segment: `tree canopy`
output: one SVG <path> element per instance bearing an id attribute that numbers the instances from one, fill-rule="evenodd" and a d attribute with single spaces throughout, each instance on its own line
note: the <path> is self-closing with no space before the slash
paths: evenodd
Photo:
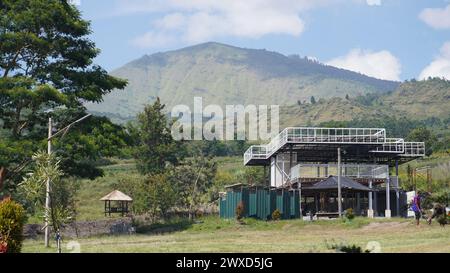
<path id="1" fill-rule="evenodd" d="M 171 124 L 164 112 L 165 105 L 161 103 L 159 98 L 151 105 L 146 105 L 143 111 L 137 115 L 137 126 L 131 131 L 135 131 L 137 143 L 135 154 L 137 162 L 137 169 L 143 174 L 156 174 L 161 173 L 165 170 L 167 163 L 175 164 L 183 157 L 183 147 L 182 142 L 175 141 L 172 137 L 170 128 Z"/>
<path id="2" fill-rule="evenodd" d="M 89 38 L 91 33 L 90 22 L 82 19 L 80 11 L 74 6 L 63 0 L 1 0 L 0 6 L 0 147 L 7 147 L 0 150 L 0 167 L 3 171 L 0 177 L 0 185 L 23 169 L 32 154 L 44 145 L 47 134 L 47 121 L 50 116 L 54 119 L 57 129 L 59 123 L 62 127 L 86 114 L 84 102 L 101 102 L 103 96 L 115 89 L 123 89 L 128 82 L 109 75 L 106 70 L 93 63 L 94 58 L 101 52 Z M 71 139 L 70 146 L 74 148 L 66 153 L 78 159 L 62 166 L 70 166 L 79 170 L 67 172 L 93 177 L 93 171 L 82 172 L 86 167 L 82 164 L 71 164 L 84 162 L 87 155 L 91 160 L 94 154 L 109 154 L 116 146 L 110 146 L 111 142 L 118 143 L 117 137 L 110 133 L 112 124 L 106 120 L 101 120 L 101 127 L 94 126 L 98 119 L 92 118 L 83 122 L 91 124 L 84 127 L 86 131 L 78 130 L 78 136 L 68 136 L 66 140 Z M 80 138 L 81 134 L 91 134 L 85 139 Z M 67 162 L 67 158 L 62 158 L 62 162 Z M 97 172 L 94 176 L 102 173 Z"/>

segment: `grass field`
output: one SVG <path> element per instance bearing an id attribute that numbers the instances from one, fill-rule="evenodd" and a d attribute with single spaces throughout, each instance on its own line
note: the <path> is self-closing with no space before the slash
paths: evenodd
<path id="1" fill-rule="evenodd" d="M 216 217 L 210 216 L 195 224 L 180 224 L 180 230 L 169 232 L 174 229 L 174 224 L 163 232 L 165 228 L 156 229 L 145 234 L 106 236 L 76 239 L 79 244 L 81 252 L 335 252 L 328 247 L 331 243 L 348 245 L 354 244 L 364 249 L 371 240 L 379 243 L 381 252 L 450 252 L 450 230 L 449 226 L 442 228 L 436 222 L 429 226 L 424 223 L 418 227 L 414 225 L 412 219 L 379 219 L 357 218 L 350 222 L 339 220 L 325 220 L 310 222 L 299 220 L 289 220 L 266 222 L 247 218 L 244 225 L 238 224 L 233 220 L 223 220 Z M 25 240 L 22 252 L 55 252 L 55 248 L 44 248 L 42 240 Z M 63 252 L 71 252 L 65 247 L 70 239 L 66 239 L 63 246 Z"/>
<path id="2" fill-rule="evenodd" d="M 382 252 L 450 252 L 450 227 L 441 228 L 435 223 L 430 226 L 423 224 L 417 228 L 413 223 L 413 219 L 379 219 L 357 218 L 351 222 L 344 222 L 340 220 L 307 222 L 299 220 L 290 220 L 271 222 L 259 221 L 252 219 L 245 219 L 246 225 L 239 225 L 233 220 L 223 220 L 212 216 L 202 219 L 200 223 L 193 224 L 185 221 L 172 223 L 160 224 L 149 228 L 147 233 L 132 235 L 110 236 L 101 236 L 76 239 L 81 247 L 81 252 L 331 252 L 326 243 L 347 244 L 353 244 L 365 248 L 368 242 L 373 241 L 379 242 Z M 77 221 L 108 219 L 103 214 L 103 203 L 99 201 L 101 197 L 114 189 L 114 184 L 121 179 L 139 175 L 132 160 L 115 160 L 115 164 L 104 166 L 105 176 L 92 180 L 80 180 L 80 188 L 77 194 Z M 243 171 L 242 157 L 224 157 L 217 158 L 220 171 L 236 174 Z M 25 240 L 23 252 L 55 252 L 55 248 L 44 248 L 42 240 Z M 450 159 L 448 157 L 430 158 L 419 163 L 435 166 Z M 43 222 L 35 217 L 30 217 L 29 222 Z M 69 252 L 64 244 L 63 252 Z M 70 238 L 65 238 L 65 244 L 69 242 Z"/>

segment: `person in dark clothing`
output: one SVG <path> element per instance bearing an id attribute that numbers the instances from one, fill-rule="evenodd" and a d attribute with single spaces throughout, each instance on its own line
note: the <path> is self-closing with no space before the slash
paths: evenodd
<path id="1" fill-rule="evenodd" d="M 419 222 L 422 215 L 421 210 L 420 200 L 421 198 L 419 194 L 420 193 L 416 193 L 416 194 L 413 199 L 411 204 L 411 208 L 414 212 L 415 214 L 416 224 L 419 225 Z"/>

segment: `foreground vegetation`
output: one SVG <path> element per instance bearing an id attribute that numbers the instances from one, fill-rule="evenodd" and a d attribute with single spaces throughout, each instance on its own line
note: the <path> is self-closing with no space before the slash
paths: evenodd
<path id="1" fill-rule="evenodd" d="M 244 219 L 244 225 L 237 224 L 235 220 L 224 220 L 214 216 L 202 218 L 198 223 L 190 223 L 186 221 L 175 223 L 169 223 L 149 228 L 145 234 L 113 236 L 105 236 L 75 239 L 80 245 L 80 252 L 335 252 L 329 246 L 333 244 L 355 245 L 365 249 L 370 241 L 375 241 L 379 243 L 381 252 L 450 252 L 450 231 L 448 227 L 442 228 L 434 222 L 430 227 L 424 223 L 417 228 L 411 219 L 371 219 L 358 217 L 351 221 L 333 220 L 325 220 L 310 222 L 299 220 L 287 220 L 266 222 L 252 219 Z M 56 252 L 55 248 L 44 248 L 42 240 L 25 240 L 22 252 Z M 63 252 L 71 252 L 65 247 L 70 242 L 67 238 L 63 246 Z"/>

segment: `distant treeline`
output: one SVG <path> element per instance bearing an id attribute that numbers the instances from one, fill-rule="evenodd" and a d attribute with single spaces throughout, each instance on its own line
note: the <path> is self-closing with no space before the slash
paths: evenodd
<path id="1" fill-rule="evenodd" d="M 386 134 L 390 137 L 404 138 L 408 141 L 422 141 L 426 142 L 428 155 L 433 151 L 446 150 L 450 149 L 450 118 L 445 119 L 441 119 L 434 117 L 423 120 L 414 120 L 403 117 L 398 118 L 386 116 L 382 118 L 358 118 L 348 121 L 330 121 L 321 123 L 319 126 L 324 127 L 338 127 L 363 128 L 367 127 L 378 128 L 386 128 Z"/>

